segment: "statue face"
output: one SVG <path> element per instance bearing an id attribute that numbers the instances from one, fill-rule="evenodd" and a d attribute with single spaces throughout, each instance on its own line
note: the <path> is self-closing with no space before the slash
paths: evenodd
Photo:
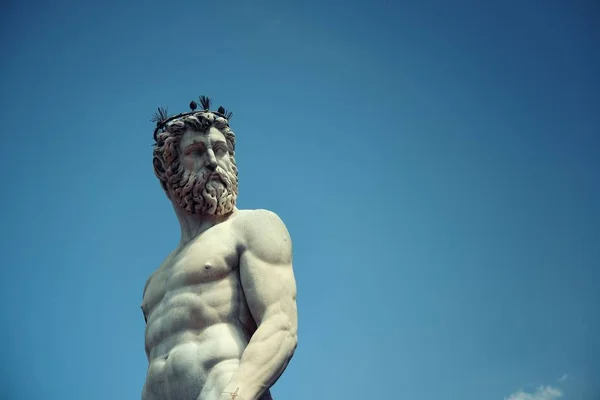
<path id="1" fill-rule="evenodd" d="M 215 127 L 211 127 L 205 132 L 200 132 L 188 129 L 182 135 L 178 150 L 181 179 L 168 185 L 169 194 L 171 199 L 192 214 L 201 214 L 222 215 L 233 211 L 238 193 L 238 186 L 237 171 L 233 158 L 229 153 L 227 143 L 221 131 Z"/>

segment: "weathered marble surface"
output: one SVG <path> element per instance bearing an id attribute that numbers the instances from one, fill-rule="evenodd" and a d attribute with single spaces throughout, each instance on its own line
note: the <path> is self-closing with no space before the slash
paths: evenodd
<path id="1" fill-rule="evenodd" d="M 142 394 L 142 400 L 242 400 L 271 399 L 269 389 L 283 372 L 294 353 L 297 342 L 296 286 L 292 266 L 292 243 L 285 225 L 275 213 L 265 210 L 237 210 L 236 205 L 238 190 L 237 168 L 235 162 L 235 136 L 229 127 L 224 109 L 217 112 L 199 111 L 170 120 L 155 133 L 154 170 L 173 206 L 181 227 L 181 238 L 179 244 L 150 277 L 144 289 L 142 308 L 146 321 L 145 346 L 149 364 Z"/>

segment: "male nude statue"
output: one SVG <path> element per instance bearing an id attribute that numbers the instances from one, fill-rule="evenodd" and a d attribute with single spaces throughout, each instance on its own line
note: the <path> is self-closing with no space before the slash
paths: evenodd
<path id="1" fill-rule="evenodd" d="M 142 309 L 146 321 L 145 348 L 149 364 L 141 400 L 263 400 L 272 399 L 269 389 L 283 372 L 294 353 L 297 342 L 296 286 L 292 266 L 292 245 L 287 229 L 279 217 L 272 212 L 264 210 L 237 210 L 236 205 L 238 186 L 237 169 L 234 157 L 235 136 L 229 127 L 228 116 L 221 107 L 217 112 L 208 110 L 208 104 L 205 111 L 183 113 L 159 123 L 155 132 L 154 171 L 173 206 L 181 226 L 181 238 L 178 246 L 149 278 L 144 289 Z"/>

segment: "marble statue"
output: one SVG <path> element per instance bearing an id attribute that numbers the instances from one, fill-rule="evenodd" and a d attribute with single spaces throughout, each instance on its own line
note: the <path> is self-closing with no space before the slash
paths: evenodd
<path id="1" fill-rule="evenodd" d="M 173 207 L 181 228 L 181 237 L 177 247 L 148 279 L 143 292 L 142 310 L 146 321 L 145 348 L 149 363 L 145 383 L 142 390 L 142 400 L 259 400 L 272 399 L 269 389 L 282 374 L 293 355 L 297 344 L 296 286 L 292 265 L 292 243 L 285 225 L 275 213 L 265 210 L 240 210 L 236 208 L 238 177 L 235 159 L 235 136 L 229 126 L 230 113 L 221 107 L 216 111 L 210 111 L 210 99 L 203 96 L 199 99 L 203 109 L 196 112 L 198 105 L 194 100 L 190 105 L 192 111 L 169 117 L 161 107 L 153 120 L 157 122 L 153 155 L 154 171 Z"/>

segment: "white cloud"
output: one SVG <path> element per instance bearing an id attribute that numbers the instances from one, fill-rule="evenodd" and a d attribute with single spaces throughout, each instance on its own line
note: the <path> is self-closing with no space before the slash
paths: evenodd
<path id="1" fill-rule="evenodd" d="M 565 382 L 567 380 L 568 376 L 567 374 L 564 374 L 556 381 L 561 382 Z"/>
<path id="2" fill-rule="evenodd" d="M 512 394 L 508 397 L 505 397 L 505 400 L 554 400 L 562 397 L 563 393 L 559 389 L 548 386 L 541 386 L 537 388 L 535 392 L 529 393 L 525 392 L 521 390 L 517 392 Z"/>

